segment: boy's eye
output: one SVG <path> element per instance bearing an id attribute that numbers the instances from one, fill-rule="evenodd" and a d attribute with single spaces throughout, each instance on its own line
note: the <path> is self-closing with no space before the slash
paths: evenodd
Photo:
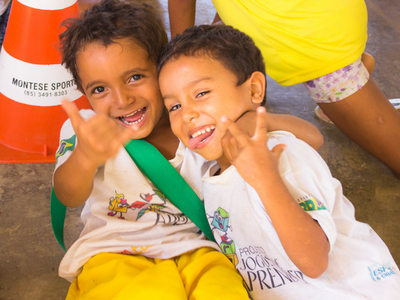
<path id="1" fill-rule="evenodd" d="M 136 81 L 144 77 L 145 76 L 138 74 L 133 75 L 130 79 L 130 81 Z"/>
<path id="2" fill-rule="evenodd" d="M 200 93 L 196 95 L 196 98 L 201 97 L 209 93 L 209 91 L 203 91 L 205 92 L 200 92 Z"/>
<path id="3" fill-rule="evenodd" d="M 95 87 L 92 91 L 92 93 L 97 94 L 104 92 L 105 88 L 101 86 L 97 87 Z"/>
<path id="4" fill-rule="evenodd" d="M 182 106 L 179 104 L 175 104 L 177 105 L 173 105 L 169 110 L 169 112 L 175 111 L 176 110 L 180 108 Z"/>

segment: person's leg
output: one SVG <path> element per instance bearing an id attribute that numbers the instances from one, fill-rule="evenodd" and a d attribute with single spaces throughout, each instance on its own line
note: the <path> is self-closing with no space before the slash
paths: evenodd
<path id="1" fill-rule="evenodd" d="M 338 102 L 326 103 L 317 103 L 321 108 L 337 127 L 362 148 L 389 167 L 396 177 L 400 179 L 400 160 L 399 156 L 400 142 L 400 114 L 392 105 L 381 91 L 371 77 L 368 82 L 359 90 L 353 94 Z"/>
<path id="2" fill-rule="evenodd" d="M 182 255 L 176 259 L 177 265 L 189 300 L 200 300 L 204 299 L 208 300 L 213 299 L 219 300 L 224 299 L 230 300 L 243 299 L 249 299 L 248 293 L 244 286 L 243 281 L 236 269 L 229 259 L 224 255 L 214 249 L 208 248 L 202 248 L 193 252 Z"/>
<path id="3" fill-rule="evenodd" d="M 346 69 L 353 69 L 354 67 L 358 68 L 357 62 L 347 67 L 343 68 L 340 70 L 319 78 L 319 82 L 316 80 L 310 81 L 317 85 L 319 85 L 317 89 L 310 88 L 307 84 L 305 84 L 314 100 L 320 102 L 319 100 L 323 100 L 324 103 L 327 97 L 321 96 L 322 99 L 318 99 L 315 94 L 319 92 L 327 92 L 325 96 L 329 96 L 327 102 L 331 102 L 336 98 L 331 96 L 330 92 L 333 90 L 332 89 L 337 87 L 338 85 L 332 84 L 329 82 L 325 83 L 331 85 L 331 89 L 330 88 L 326 89 L 322 86 L 320 84 L 324 85 L 323 81 L 328 80 L 333 77 L 336 81 L 341 83 L 347 80 L 343 80 L 340 75 L 343 73 L 347 72 Z M 370 76 L 375 68 L 375 59 L 368 52 L 364 52 L 360 58 L 362 63 L 367 71 Z M 368 78 L 363 73 L 363 69 L 359 67 L 359 71 L 354 75 L 354 71 L 350 71 L 351 78 L 354 78 L 354 86 L 359 84 L 363 85 L 367 82 Z M 329 118 L 321 109 L 318 105 L 315 110 L 315 115 L 320 119 L 328 123 L 334 124 Z M 343 95 L 339 98 L 346 98 Z M 339 74 L 339 77 L 336 75 Z M 348 85 L 348 83 L 344 85 Z M 365 77 L 365 79 L 362 78 Z M 365 80 L 365 82 L 362 81 Z"/>
<path id="4" fill-rule="evenodd" d="M 369 53 L 365 52 L 364 52 L 361 57 L 361 60 L 364 65 L 368 71 L 370 75 L 372 74 L 375 67 L 375 59 Z"/>
<path id="5" fill-rule="evenodd" d="M 110 253 L 102 253 L 93 257 L 85 264 L 81 273 L 75 279 L 70 287 L 66 300 L 113 299 L 137 299 L 146 300 L 161 299 L 172 300 L 187 299 L 182 280 L 176 266 L 174 259 L 166 259 L 166 260 L 146 258 L 147 257 Z"/>

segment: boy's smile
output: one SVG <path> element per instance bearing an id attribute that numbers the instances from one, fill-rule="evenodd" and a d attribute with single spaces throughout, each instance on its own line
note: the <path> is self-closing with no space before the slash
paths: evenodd
<path id="1" fill-rule="evenodd" d="M 236 121 L 243 113 L 249 110 L 254 110 L 258 106 L 257 101 L 253 99 L 251 78 L 242 84 L 238 86 L 238 79 L 236 75 L 219 62 L 206 55 L 198 55 L 193 57 L 182 56 L 165 64 L 160 71 L 159 78 L 160 87 L 165 105 L 169 113 L 172 130 L 177 137 L 188 147 L 208 160 L 217 160 L 223 156 L 221 140 L 226 131 L 222 129 L 220 119 L 225 115 Z"/>
<path id="2" fill-rule="evenodd" d="M 134 124 L 138 125 L 138 130 L 132 138 L 137 139 L 147 137 L 152 131 L 160 119 L 164 108 L 157 80 L 157 71 L 155 63 L 148 59 L 148 53 L 138 45 L 126 38 L 115 41 L 106 47 L 99 43 L 91 43 L 85 46 L 83 50 L 78 54 L 77 61 L 79 68 L 78 72 L 82 82 L 83 91 L 88 98 L 94 110 L 98 113 L 103 113 L 113 118 L 122 126 L 128 127 Z"/>

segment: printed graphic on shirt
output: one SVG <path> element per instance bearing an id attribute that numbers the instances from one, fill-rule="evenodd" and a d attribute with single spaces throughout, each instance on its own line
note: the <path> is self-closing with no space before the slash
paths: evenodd
<path id="1" fill-rule="evenodd" d="M 303 273 L 296 269 L 289 269 L 282 267 L 279 263 L 277 258 L 273 258 L 268 255 L 263 247 L 257 246 L 249 246 L 238 249 L 239 263 L 236 267 L 243 277 L 249 291 L 278 288 L 288 284 L 302 282 L 306 282 Z"/>
<path id="2" fill-rule="evenodd" d="M 126 214 L 127 210 L 131 208 L 131 206 L 127 201 L 125 198 L 124 194 L 118 194 L 116 190 L 115 192 L 116 196 L 109 199 L 109 204 L 108 208 L 110 211 L 107 216 L 114 216 L 118 213 L 121 214 L 117 217 L 120 219 L 125 219 L 125 218 L 122 213 Z"/>
<path id="3" fill-rule="evenodd" d="M 312 197 L 308 195 L 297 199 L 296 200 L 303 209 L 303 210 L 307 211 L 326 210 L 327 208 L 319 201 Z"/>
<path id="4" fill-rule="evenodd" d="M 219 208 L 214 212 L 214 216 L 207 215 L 208 219 L 212 219 L 210 227 L 213 232 L 217 229 L 224 234 L 220 235 L 221 239 L 220 243 L 220 247 L 222 251 L 231 261 L 236 267 L 238 261 L 235 248 L 235 244 L 233 240 L 229 238 L 227 233 L 229 228 L 232 232 L 232 228 L 229 225 L 229 213 L 222 209 L 223 208 Z"/>
<path id="5" fill-rule="evenodd" d="M 134 246 L 131 247 L 135 255 L 136 254 L 141 254 L 145 252 L 150 248 L 154 246 L 144 246 L 132 247 Z"/>
<path id="6" fill-rule="evenodd" d="M 233 232 L 232 226 L 229 225 L 229 213 L 224 209 L 220 207 L 215 211 L 213 216 L 207 215 L 208 219 L 211 219 L 210 225 L 217 242 L 219 244 L 222 251 L 231 261 L 242 275 L 244 282 L 248 291 L 270 289 L 279 287 L 287 284 L 299 282 L 306 282 L 301 271 L 294 269 L 287 269 L 280 266 L 277 258 L 270 258 L 263 247 L 257 246 L 249 246 L 236 249 L 234 240 L 228 236 L 228 230 L 231 235 Z M 220 234 L 215 234 L 216 229 Z"/>
<path id="7" fill-rule="evenodd" d="M 170 210 L 167 206 L 167 198 L 161 191 L 152 189 L 151 193 L 140 193 L 139 195 L 140 199 L 132 202 L 125 198 L 125 194 L 115 191 L 115 196 L 110 197 L 108 204 L 108 216 L 112 217 L 116 216 L 120 219 L 126 219 L 138 221 L 141 218 L 147 213 L 151 212 L 155 214 L 155 224 L 162 223 L 160 224 L 180 225 L 187 224 L 189 220 L 183 213 L 177 214 Z"/>
<path id="8" fill-rule="evenodd" d="M 68 151 L 73 151 L 75 147 L 76 139 L 76 135 L 73 135 L 71 138 L 63 140 L 61 140 L 60 145 L 56 153 L 56 161 L 59 159 L 57 158 L 63 155 Z"/>
<path id="9" fill-rule="evenodd" d="M 133 253 L 126 249 L 120 252 L 120 254 L 130 255 L 134 254 L 132 255 L 142 254 L 146 252 L 149 248 L 154 247 L 151 245 L 149 246 L 132 246 L 131 248 L 133 252 Z"/>
<path id="10" fill-rule="evenodd" d="M 115 193 L 116 196 L 109 199 L 109 204 L 108 208 L 110 211 L 107 216 L 114 216 L 119 213 L 118 219 L 124 219 L 126 218 L 122 215 L 127 213 L 129 209 L 139 209 L 136 219 L 137 220 L 147 212 L 150 211 L 162 211 L 163 208 L 165 208 L 166 198 L 161 192 L 153 190 L 156 193 L 152 194 L 148 193 L 146 194 L 142 193 L 138 196 L 142 199 L 134 202 L 135 203 L 129 204 L 125 198 L 124 194 L 119 194 L 116 190 Z M 154 196 L 158 196 L 161 203 L 159 201 L 155 203 L 149 203 L 152 201 Z"/>
<path id="11" fill-rule="evenodd" d="M 376 264 L 376 263 L 368 267 L 368 270 L 373 281 L 379 281 L 383 280 L 388 277 L 394 275 L 400 275 L 398 274 L 399 270 L 395 267 L 397 266 L 392 266 L 391 262 L 389 261 L 382 265 Z"/>

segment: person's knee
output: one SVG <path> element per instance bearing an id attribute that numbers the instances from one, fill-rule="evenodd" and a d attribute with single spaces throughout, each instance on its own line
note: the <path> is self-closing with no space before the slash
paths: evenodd
<path id="1" fill-rule="evenodd" d="M 364 65 L 368 71 L 370 75 L 371 75 L 375 67 L 375 60 L 373 56 L 366 52 L 364 52 L 361 57 L 361 60 Z"/>

